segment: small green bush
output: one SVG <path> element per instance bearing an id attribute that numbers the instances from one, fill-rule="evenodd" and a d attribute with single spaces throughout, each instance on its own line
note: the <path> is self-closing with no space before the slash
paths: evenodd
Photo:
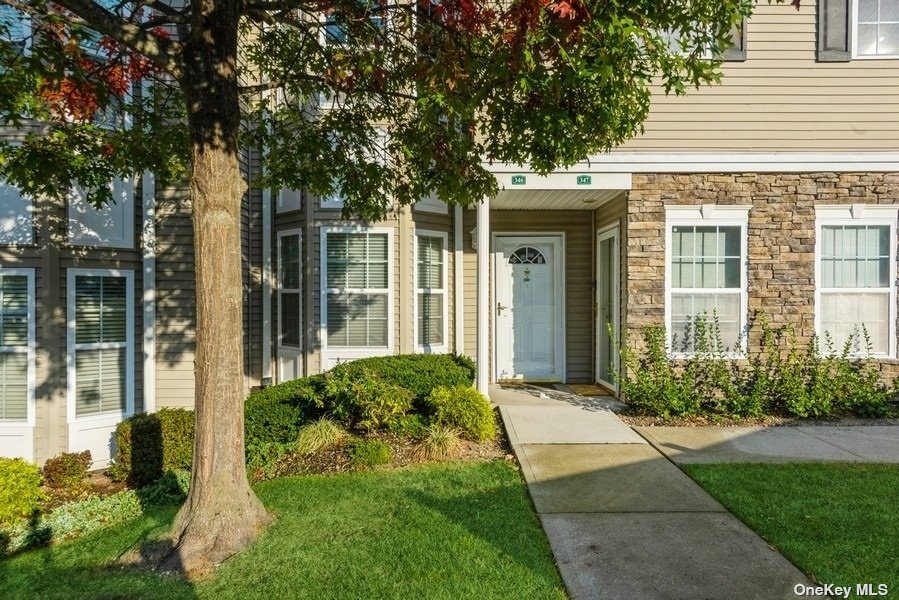
<path id="1" fill-rule="evenodd" d="M 406 354 L 365 358 L 341 364 L 333 368 L 329 373 L 348 379 L 359 379 L 373 375 L 385 382 L 410 390 L 417 400 L 424 401 L 435 388 L 462 385 L 471 385 L 474 380 L 475 370 L 473 362 L 466 357 L 449 354 Z"/>
<path id="2" fill-rule="evenodd" d="M 416 413 L 412 413 L 397 417 L 388 424 L 388 431 L 394 435 L 406 438 L 419 438 L 424 435 L 427 424 L 424 416 Z"/>
<path id="3" fill-rule="evenodd" d="M 895 412 L 899 381 L 886 386 L 875 363 L 864 356 L 856 356 L 864 348 L 870 354 L 871 344 L 864 329 L 838 349 L 827 335 L 822 341 L 814 337 L 805 348 L 799 345 L 791 327 L 772 328 L 764 315 L 756 315 L 753 325 L 760 333 L 759 351 L 746 363 L 730 359 L 723 351 L 717 321 L 714 315 L 710 318 L 701 317 L 696 320 L 696 352 L 684 360 L 671 358 L 666 345 L 667 338 L 664 328 L 655 325 L 643 329 L 644 353 L 639 358 L 634 350 L 627 348 L 620 350 L 624 369 L 618 382 L 625 400 L 639 413 L 665 418 L 703 414 L 733 417 L 756 417 L 768 414 L 777 414 L 801 418 L 823 418 L 853 414 L 861 416 L 885 416 Z"/>
<path id="4" fill-rule="evenodd" d="M 405 414 L 412 408 L 413 393 L 409 390 L 382 379 L 374 372 L 355 369 L 351 371 L 343 370 L 333 370 L 327 373 L 325 380 L 326 405 L 334 419 L 342 423 L 368 430 L 373 430 L 386 427 L 393 421 Z"/>
<path id="5" fill-rule="evenodd" d="M 37 515 L 30 521 L 20 521 L 4 532 L 5 544 L 0 550 L 0 556 L 73 538 L 131 520 L 141 515 L 148 506 L 167 506 L 180 504 L 185 499 L 188 489 L 190 474 L 185 471 L 170 471 L 149 486 L 137 490 L 129 489 L 107 496 L 89 496 L 84 499 L 64 504 L 46 514 Z"/>
<path id="6" fill-rule="evenodd" d="M 192 461 L 195 417 L 192 410 L 164 408 L 154 413 L 143 413 L 135 415 L 117 425 L 115 437 L 116 447 L 113 464 L 110 469 L 110 474 L 117 479 L 124 480 L 134 487 L 142 487 L 150 484 L 160 478 L 168 470 L 190 470 Z"/>
<path id="7" fill-rule="evenodd" d="M 424 433 L 422 437 L 416 445 L 416 452 L 423 457 L 432 460 L 438 460 L 446 458 L 452 455 L 456 450 L 461 442 L 459 432 L 453 428 L 438 424 L 432 424 L 424 429 Z"/>
<path id="8" fill-rule="evenodd" d="M 251 393 L 245 401 L 245 440 L 248 451 L 257 445 L 265 443 L 293 443 L 304 423 L 321 415 L 323 407 L 322 399 L 324 380 L 323 376 L 316 375 L 271 386 Z"/>
<path id="9" fill-rule="evenodd" d="M 357 441 L 350 446 L 349 453 L 351 465 L 356 468 L 373 468 L 377 466 L 388 464 L 392 461 L 393 456 L 391 448 L 383 441 L 375 439 L 369 440 L 361 440 Z"/>
<path id="10" fill-rule="evenodd" d="M 337 445 L 345 439 L 348 435 L 346 430 L 332 420 L 323 418 L 306 425 L 301 428 L 295 445 L 296 451 L 303 455 L 308 455 L 318 452 L 323 449 Z"/>
<path id="11" fill-rule="evenodd" d="M 60 454 L 47 460 L 42 468 L 43 482 L 48 487 L 63 492 L 67 495 L 75 496 L 85 491 L 87 487 L 88 470 L 93 462 L 89 449 L 79 453 L 70 452 Z"/>
<path id="12" fill-rule="evenodd" d="M 440 387 L 435 389 L 428 398 L 427 402 L 434 415 L 434 419 L 436 423 L 458 429 L 463 437 L 478 442 L 494 439 L 496 435 L 496 425 L 494 413 L 487 399 L 475 389 L 466 385 L 450 387 Z"/>
<path id="13" fill-rule="evenodd" d="M 12 524 L 21 519 L 29 517 L 39 509 L 41 503 L 44 499 L 44 494 L 41 488 L 41 473 L 37 466 L 20 459 L 0 458 L 0 526 Z"/>

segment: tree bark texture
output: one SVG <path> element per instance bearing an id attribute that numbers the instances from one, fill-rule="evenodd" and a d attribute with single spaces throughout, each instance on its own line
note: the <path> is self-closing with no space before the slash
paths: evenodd
<path id="1" fill-rule="evenodd" d="M 192 179 L 190 184 L 195 251 L 196 305 L 195 407 L 196 429 L 191 484 L 188 498 L 175 519 L 172 535 L 173 549 L 160 563 L 159 568 L 201 576 L 252 542 L 270 520 L 263 506 L 251 490 L 246 476 L 244 447 L 241 225 L 241 199 L 246 188 L 238 163 L 240 115 L 237 72 L 239 0 L 194 0 L 191 37 L 186 46 L 187 70 L 184 83 L 188 105 L 188 123 L 191 140 Z"/>

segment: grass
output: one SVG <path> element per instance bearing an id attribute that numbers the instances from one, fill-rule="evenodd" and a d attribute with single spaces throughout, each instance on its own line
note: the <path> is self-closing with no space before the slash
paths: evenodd
<path id="1" fill-rule="evenodd" d="M 0 561 L 0 598 L 66 599 L 71 598 L 330 598 L 566 598 L 548 546 L 516 468 L 501 461 L 426 465 L 392 471 L 286 478 L 255 485 L 258 495 L 278 519 L 252 547 L 222 565 L 211 580 L 194 584 L 170 577 L 121 570 L 110 565 L 119 554 L 141 541 L 163 533 L 174 515 L 175 508 L 153 510 L 135 521 L 53 547 L 29 552 Z"/>
<path id="2" fill-rule="evenodd" d="M 892 595 L 899 592 L 899 465 L 870 464 L 695 464 L 682 467 L 688 474 L 740 519 L 778 549 L 803 571 L 819 582 L 853 586 L 857 583 L 886 583 Z"/>

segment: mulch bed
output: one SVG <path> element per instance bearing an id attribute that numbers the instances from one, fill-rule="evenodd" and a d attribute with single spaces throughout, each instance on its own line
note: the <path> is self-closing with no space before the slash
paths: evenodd
<path id="1" fill-rule="evenodd" d="M 47 498 L 43 505 L 43 510 L 48 511 L 70 502 L 93 496 L 106 497 L 128 488 L 127 484 L 122 481 L 116 481 L 110 478 L 104 470 L 89 472 L 88 477 L 81 489 L 77 490 L 63 490 L 50 488 L 45 486 L 44 490 L 47 494 Z"/>
<path id="2" fill-rule="evenodd" d="M 268 475 L 272 477 L 280 477 L 298 475 L 339 473 L 360 470 L 350 462 L 347 443 L 304 456 L 299 454 L 291 453 L 278 460 Z M 377 468 L 382 469 L 400 468 L 425 462 L 435 462 L 419 453 L 416 440 L 380 432 L 364 435 L 363 439 L 378 439 L 390 446 L 394 459 L 388 464 Z M 443 460 L 492 460 L 499 459 L 514 460 L 504 439 L 479 444 L 462 439 L 454 452 Z"/>

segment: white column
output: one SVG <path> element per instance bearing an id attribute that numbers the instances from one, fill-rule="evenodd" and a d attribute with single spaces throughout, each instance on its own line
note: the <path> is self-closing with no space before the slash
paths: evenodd
<path id="1" fill-rule="evenodd" d="M 489 326 L 490 320 L 489 287 L 490 224 L 489 211 L 489 198 L 485 197 L 477 207 L 477 354 L 476 358 L 477 368 L 476 387 L 483 394 L 488 394 L 489 378 Z"/>
<path id="2" fill-rule="evenodd" d="M 155 214 L 156 195 L 155 190 L 155 175 L 149 171 L 144 171 L 142 179 L 142 206 L 143 212 L 142 235 L 143 286 L 142 295 L 143 327 L 142 337 L 143 359 L 143 411 L 149 413 L 156 411 L 156 339 L 155 332 L 156 272 L 156 247 Z"/>
<path id="3" fill-rule="evenodd" d="M 457 204 L 454 208 L 454 323 L 454 352 L 460 355 L 464 354 L 464 259 L 463 246 L 464 242 L 463 221 L 463 208 Z"/>

